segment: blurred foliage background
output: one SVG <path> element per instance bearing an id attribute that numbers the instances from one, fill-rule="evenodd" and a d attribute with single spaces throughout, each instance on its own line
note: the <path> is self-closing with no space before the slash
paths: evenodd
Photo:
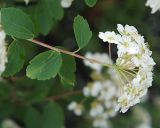
<path id="1" fill-rule="evenodd" d="M 64 9 L 64 16 L 62 20 L 58 21 L 54 20 L 50 21 L 42 10 L 38 12 L 38 18 L 40 21 L 40 25 L 42 25 L 41 29 L 37 23 L 37 30 L 43 29 L 43 32 L 38 36 L 38 40 L 45 42 L 50 45 L 57 46 L 62 46 L 72 51 L 76 50 L 77 48 L 73 31 L 73 19 L 78 13 L 86 18 L 93 32 L 93 37 L 89 44 L 82 51 L 78 52 L 83 55 L 88 51 L 104 53 L 104 52 L 108 52 L 107 43 L 102 43 L 97 35 L 101 31 L 116 30 L 116 25 L 119 23 L 124 25 L 127 24 L 135 26 L 142 35 L 144 35 L 145 39 L 149 42 L 150 48 L 153 52 L 153 58 L 157 64 L 154 70 L 154 79 L 153 86 L 149 89 L 149 93 L 147 102 L 139 104 L 143 107 L 151 114 L 152 120 L 152 128 L 160 128 L 160 81 L 160 47 L 159 43 L 160 39 L 160 11 L 152 15 L 149 7 L 145 7 L 146 0 L 99 0 L 96 5 L 92 8 L 86 6 L 83 0 L 75 0 L 72 5 L 69 9 Z M 29 118 L 31 123 L 34 120 L 41 123 L 41 119 L 38 118 L 38 114 L 42 115 L 44 114 L 44 110 L 52 98 L 54 99 L 57 95 L 62 95 L 69 91 L 82 89 L 90 79 L 90 70 L 86 68 L 81 60 L 76 60 L 77 62 L 76 83 L 74 88 L 67 88 L 61 85 L 59 78 L 54 79 L 47 81 L 39 81 L 28 79 L 25 75 L 25 69 L 29 62 L 36 54 L 46 50 L 45 48 L 37 46 L 31 43 L 23 41 L 25 46 L 27 50 L 25 65 L 23 70 L 13 77 L 8 78 L 4 78 L 4 81 L 0 83 L 0 122 L 8 118 L 12 119 L 18 123 L 21 127 L 32 128 L 27 124 Z M 68 96 L 63 98 L 59 100 L 55 100 L 61 107 L 64 114 L 65 126 L 67 128 L 92 128 L 90 121 L 87 117 L 75 117 L 72 113 L 67 111 L 67 104 L 73 99 L 77 99 L 81 96 L 72 97 Z M 31 0 L 30 5 L 25 5 L 22 0 L 0 0 L 0 7 L 5 7 L 12 6 L 23 9 L 26 13 L 27 12 L 34 20 L 37 15 L 35 11 L 40 1 L 38 0 Z M 112 124 L 114 128 L 135 128 L 136 118 L 133 114 L 133 108 L 125 114 L 120 114 L 115 118 L 111 119 Z M 112 46 L 112 56 L 116 59 L 116 47 Z M 9 45 L 10 39 L 8 38 L 7 42 Z M 32 114 L 35 112 L 36 114 Z"/>

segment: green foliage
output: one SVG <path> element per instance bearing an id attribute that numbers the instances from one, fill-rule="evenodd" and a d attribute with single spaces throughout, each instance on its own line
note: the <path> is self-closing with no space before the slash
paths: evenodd
<path id="1" fill-rule="evenodd" d="M 13 75 L 21 70 L 24 64 L 25 58 L 25 49 L 22 43 L 24 42 L 18 42 L 20 41 L 16 40 L 14 42 L 13 40 L 13 44 L 12 42 L 8 49 L 8 61 L 6 65 L 6 69 L 4 73 L 3 72 L 3 76 L 7 77 L 9 76 L 13 76 Z"/>
<path id="2" fill-rule="evenodd" d="M 58 128 L 62 128 L 64 124 L 64 117 L 63 112 L 59 105 L 53 102 L 48 103 L 44 108 L 43 111 L 44 113 L 42 114 L 44 114 L 42 118 L 43 123 L 42 124 L 41 128 L 54 128 L 52 127 Z"/>
<path id="3" fill-rule="evenodd" d="M 76 65 L 75 58 L 71 56 L 63 54 L 62 55 L 63 63 L 59 73 L 60 78 L 61 76 L 61 81 L 62 83 L 65 87 L 72 86 L 75 84 L 75 77 Z"/>
<path id="4" fill-rule="evenodd" d="M 32 107 L 29 107 L 26 113 L 25 118 L 25 122 L 26 128 L 40 128 L 41 124 L 40 121 L 41 123 L 41 115 L 39 111 Z"/>
<path id="5" fill-rule="evenodd" d="M 75 57 L 51 51 L 41 52 L 47 49 L 29 42 L 28 43 L 27 39 L 37 38 L 35 39 L 44 42 L 48 45 L 68 47 L 69 51 L 74 51 L 75 47 L 72 26 L 73 19 L 74 21 L 73 27 L 75 36 L 79 49 L 83 49 L 80 54 L 84 55 L 87 52 L 106 52 L 107 48 L 98 37 L 98 32 L 102 31 L 113 30 L 117 23 L 134 25 L 149 43 L 153 53 L 153 57 L 157 64 L 154 69 L 154 78 L 153 87 L 150 91 L 150 95 L 149 100 L 153 102 L 148 102 L 142 107 L 146 108 L 152 117 L 152 127 L 159 128 L 160 111 L 159 100 L 159 94 L 160 90 L 159 86 L 160 80 L 160 72 L 158 67 L 160 67 L 159 51 L 160 47 L 159 42 L 159 34 L 160 30 L 159 23 L 159 11 L 153 15 L 150 14 L 150 9 L 145 6 L 146 0 L 98 0 L 75 0 L 70 8 L 63 9 L 60 4 L 61 0 L 31 0 L 27 6 L 23 0 L 0 0 L 1 16 L 2 28 L 0 24 L 0 31 L 4 29 L 7 35 L 6 40 L 6 47 L 10 44 L 8 48 L 8 61 L 6 64 L 6 69 L 0 79 L 0 127 L 2 121 L 6 119 L 13 119 L 20 127 L 27 128 L 92 128 L 92 119 L 88 117 L 87 111 L 91 105 L 90 103 L 94 100 L 93 96 L 83 100 L 83 94 L 79 93 L 90 79 L 88 69 L 85 68 L 83 63 L 80 61 L 75 62 Z M 132 113 L 132 109 L 125 114 L 121 114 L 109 120 L 111 124 L 114 128 L 127 128 L 134 127 L 141 122 L 137 122 L 137 116 L 134 117 Z M 83 117 L 77 117 L 73 116 L 73 113 L 68 111 L 67 108 L 70 100 L 73 101 L 83 102 L 86 108 Z M 117 54 L 115 49 L 112 49 L 112 56 L 115 60 Z M 92 39 L 92 31 L 89 26 L 92 26 L 92 30 L 95 35 Z M 90 24 L 88 24 L 86 19 L 89 19 Z M 75 16 L 80 13 L 82 16 Z M 23 40 L 15 40 L 17 38 Z M 66 50 L 64 47 L 60 49 Z M 12 37 L 15 41 L 12 42 Z M 52 102 L 52 100 L 57 102 Z M 60 107 L 57 103 L 61 105 Z"/>
<path id="6" fill-rule="evenodd" d="M 57 22 L 57 20 L 61 20 L 63 17 L 63 10 L 61 6 L 60 5 L 60 1 L 58 0 L 40 0 L 38 4 L 35 9 L 34 17 L 35 21 L 40 33 L 44 34 L 42 35 L 47 35 L 52 28 Z M 39 13 L 40 12 L 42 13 Z"/>
<path id="7" fill-rule="evenodd" d="M 13 8 L 14 7 L 10 7 L 8 8 L 2 8 L 1 10 L 2 24 L 3 28 L 8 35 L 16 37 L 22 39 L 30 39 L 34 37 L 35 35 L 34 36 L 35 30 L 34 25 L 32 21 L 29 16 L 19 9 Z"/>
<path id="8" fill-rule="evenodd" d="M 37 110 L 34 108 L 30 107 L 27 111 L 25 116 L 25 120 L 26 128 L 62 128 L 64 124 L 64 117 L 63 112 L 59 105 L 54 102 L 51 102 L 46 105 L 45 106 L 43 109 L 42 113 L 41 113 Z"/>
<path id="9" fill-rule="evenodd" d="M 76 39 L 77 42 L 80 49 L 85 47 L 89 42 L 92 36 L 92 33 L 89 26 L 87 22 L 82 16 L 79 15 L 75 17 L 74 22 L 74 32 Z"/>
<path id="10" fill-rule="evenodd" d="M 6 83 L 4 83 L 0 82 L 0 97 L 1 101 L 3 99 L 9 98 L 11 95 L 11 87 Z"/>
<path id="11" fill-rule="evenodd" d="M 90 7 L 96 6 L 95 5 L 97 2 L 97 0 L 85 0 L 85 3 Z"/>
<path id="12" fill-rule="evenodd" d="M 27 68 L 27 76 L 32 79 L 45 80 L 52 78 L 54 78 L 58 73 L 62 64 L 62 59 L 61 54 L 51 50 L 41 53 L 34 58 L 30 61 L 30 64 Z"/>

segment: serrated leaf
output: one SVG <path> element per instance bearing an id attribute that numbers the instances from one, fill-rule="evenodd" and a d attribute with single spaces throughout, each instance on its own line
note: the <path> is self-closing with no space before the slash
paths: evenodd
<path id="1" fill-rule="evenodd" d="M 22 43 L 16 40 L 15 42 L 14 40 L 13 44 L 12 42 L 8 49 L 8 61 L 6 65 L 6 68 L 3 74 L 3 76 L 8 77 L 8 76 L 12 76 L 16 73 L 20 71 L 23 67 L 25 59 L 25 51 L 24 47 Z"/>
<path id="2" fill-rule="evenodd" d="M 33 107 L 29 107 L 25 115 L 25 127 L 28 128 L 40 128 L 41 124 L 40 123 L 41 119 L 41 115 L 39 111 L 38 111 L 34 108 Z"/>
<path id="3" fill-rule="evenodd" d="M 2 24 L 3 28 L 8 35 L 16 37 L 22 39 L 29 39 L 34 38 L 35 34 L 34 36 L 35 31 L 35 27 L 32 21 L 29 16 L 19 9 L 13 8 L 14 7 L 10 7 L 8 8 L 2 8 L 1 11 Z"/>
<path id="4" fill-rule="evenodd" d="M 52 78 L 54 78 L 58 73 L 61 67 L 62 63 L 62 58 L 60 53 L 50 50 L 49 51 L 41 53 L 35 57 L 30 61 L 30 65 L 27 68 L 27 76 L 32 79 L 45 80 Z"/>
<path id="5" fill-rule="evenodd" d="M 64 115 L 62 110 L 60 106 L 57 104 L 53 102 L 48 103 L 44 108 L 44 112 L 43 110 L 44 113 L 42 121 L 43 119 L 42 127 L 40 128 L 62 128 L 62 127 L 64 124 Z"/>
<path id="6" fill-rule="evenodd" d="M 97 2 L 97 0 L 85 0 L 85 3 L 90 7 L 96 6 L 95 5 Z"/>
<path id="7" fill-rule="evenodd" d="M 75 58 L 71 56 L 64 54 L 62 54 L 63 63 L 60 70 L 59 75 L 61 77 L 61 81 L 63 85 L 73 86 L 75 82 L 75 77 L 76 65 Z"/>
<path id="8" fill-rule="evenodd" d="M 74 22 L 74 32 L 76 39 L 77 42 L 80 49 L 86 46 L 89 42 L 92 36 L 92 31 L 91 31 L 89 26 L 87 22 L 82 16 L 79 15 L 75 17 Z"/>

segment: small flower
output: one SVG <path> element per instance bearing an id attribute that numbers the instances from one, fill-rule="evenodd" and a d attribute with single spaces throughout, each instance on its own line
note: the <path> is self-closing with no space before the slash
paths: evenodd
<path id="1" fill-rule="evenodd" d="M 6 67 L 5 66 L 6 62 L 8 61 L 7 57 L 6 42 L 5 41 L 6 35 L 3 29 L 2 30 L 1 19 L 0 17 L 0 77 L 1 75 L 4 71 Z M 0 16 L 1 18 L 1 14 Z"/>
<path id="2" fill-rule="evenodd" d="M 119 35 L 118 35 L 114 32 L 104 32 L 106 33 L 100 32 L 99 34 L 99 38 L 103 40 L 105 42 L 113 43 L 117 44 L 119 41 L 116 40 L 120 39 Z"/>
<path id="3" fill-rule="evenodd" d="M 110 124 L 109 120 L 107 119 L 107 115 L 105 113 L 101 115 L 96 117 L 93 121 L 93 125 L 94 127 L 105 128 L 110 128 L 111 127 Z"/>
<path id="4" fill-rule="evenodd" d="M 10 119 L 5 119 L 7 120 L 2 121 L 2 128 L 19 128 L 21 127 L 17 125 L 14 121 Z"/>
<path id="5" fill-rule="evenodd" d="M 86 96 L 90 96 L 97 97 L 97 96 L 101 90 L 102 88 L 101 83 L 97 81 L 96 81 L 92 83 L 88 83 L 90 84 L 86 87 L 84 87 L 83 92 L 84 95 Z"/>
<path id="6" fill-rule="evenodd" d="M 74 101 L 72 102 L 68 105 L 68 110 L 72 111 L 76 114 L 75 115 L 79 116 L 82 115 L 83 107 L 83 105 L 82 104 L 78 104 L 78 103 Z"/>
<path id="7" fill-rule="evenodd" d="M 64 8 L 68 8 L 73 4 L 71 3 L 75 0 L 61 0 L 61 6 Z"/>
<path id="8" fill-rule="evenodd" d="M 103 54 L 97 53 L 91 54 L 93 53 L 87 52 L 89 53 L 86 53 L 85 57 L 88 58 L 92 59 L 99 60 L 103 63 L 106 64 L 112 63 L 112 61 L 108 55 L 104 53 Z M 98 64 L 96 63 L 92 63 L 87 60 L 86 61 L 85 59 L 84 64 L 94 70 L 99 73 L 102 71 L 103 65 Z"/>
<path id="9" fill-rule="evenodd" d="M 27 6 L 29 4 L 30 0 L 24 0 L 24 1 L 26 4 Z"/>
<path id="10" fill-rule="evenodd" d="M 102 114 L 104 111 L 104 106 L 103 108 L 102 104 L 99 103 L 95 101 L 95 103 L 94 101 L 91 105 L 90 115 L 91 117 L 95 117 Z"/>
<path id="11" fill-rule="evenodd" d="M 148 6 L 153 10 L 151 12 L 152 14 L 158 11 L 159 9 L 160 11 L 160 1 L 158 0 L 147 0 L 146 5 L 147 6 Z"/>

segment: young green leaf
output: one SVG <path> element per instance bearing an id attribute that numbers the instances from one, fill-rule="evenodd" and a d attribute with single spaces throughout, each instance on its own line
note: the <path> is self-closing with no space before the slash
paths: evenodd
<path id="1" fill-rule="evenodd" d="M 97 2 L 97 0 L 85 0 L 85 3 L 90 7 L 96 6 L 95 5 Z"/>
<path id="2" fill-rule="evenodd" d="M 76 39 L 77 42 L 80 49 L 86 46 L 89 42 L 92 36 L 92 33 L 89 26 L 87 22 L 82 16 L 79 15 L 75 17 L 74 22 L 74 31 Z"/>
<path id="3" fill-rule="evenodd" d="M 62 55 L 63 63 L 60 70 L 59 75 L 61 77 L 61 81 L 64 86 L 66 85 L 69 86 L 73 86 L 75 82 L 75 77 L 76 65 L 75 58 L 71 56 L 63 54 Z"/>
<path id="4" fill-rule="evenodd" d="M 49 51 L 41 53 L 35 57 L 30 61 L 30 65 L 27 68 L 27 76 L 32 79 L 45 80 L 52 78 L 54 78 L 58 73 L 61 67 L 62 63 L 62 59 L 61 54 L 51 50 L 49 50 Z"/>
<path id="5" fill-rule="evenodd" d="M 25 124 L 26 128 L 40 128 L 41 124 L 40 123 L 41 117 L 41 113 L 39 111 L 32 107 L 29 107 L 26 112 L 25 117 L 24 121 L 25 119 Z"/>
<path id="6" fill-rule="evenodd" d="M 42 118 L 43 124 L 42 122 L 41 128 L 62 128 L 64 124 L 64 115 L 62 110 L 60 106 L 57 104 L 53 102 L 51 102 L 47 104 L 44 108 L 43 113 L 44 111 L 43 116 L 43 120 Z"/>
<path id="7" fill-rule="evenodd" d="M 22 43 L 16 40 L 17 41 L 12 42 L 8 49 L 8 63 L 6 65 L 6 69 L 3 74 L 3 76 L 8 77 L 8 76 L 12 76 L 16 73 L 20 71 L 23 67 L 25 59 L 25 51 L 24 47 Z"/>
<path id="8" fill-rule="evenodd" d="M 24 39 L 29 39 L 34 38 L 35 34 L 34 36 L 35 31 L 35 27 L 32 21 L 29 16 L 19 9 L 13 8 L 14 7 L 11 7 L 7 8 L 2 8 L 1 11 L 2 24 L 3 28 L 8 35 L 13 36 L 17 38 Z"/>

